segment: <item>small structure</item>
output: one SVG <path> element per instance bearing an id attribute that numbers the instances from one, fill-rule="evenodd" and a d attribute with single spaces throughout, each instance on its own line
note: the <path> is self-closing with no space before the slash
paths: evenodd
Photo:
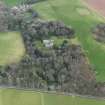
<path id="1" fill-rule="evenodd" d="M 54 40 L 43 40 L 43 44 L 44 42 L 45 47 L 50 48 L 52 48 L 54 44 Z"/>
<path id="2" fill-rule="evenodd" d="M 19 7 L 15 6 L 11 9 L 14 10 L 18 10 L 18 8 Z"/>
<path id="3" fill-rule="evenodd" d="M 21 5 L 19 6 L 15 6 L 11 8 L 12 11 L 15 12 L 13 11 L 18 12 L 22 12 L 20 13 L 25 12 L 30 9 L 31 9 L 31 5 Z"/>

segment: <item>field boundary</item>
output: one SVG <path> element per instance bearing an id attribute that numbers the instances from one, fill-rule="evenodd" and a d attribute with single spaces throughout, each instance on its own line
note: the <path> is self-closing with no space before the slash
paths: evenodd
<path id="1" fill-rule="evenodd" d="M 59 95 L 57 96 L 61 95 L 66 96 L 77 97 L 90 99 L 95 100 L 104 100 L 105 102 L 105 97 L 94 96 L 90 95 L 81 95 L 74 93 L 60 92 L 54 91 L 50 91 L 38 89 L 24 88 L 14 87 L 16 86 L 13 87 L 9 86 L 11 87 L 7 86 L 9 87 L 5 86 L 0 86 L 0 89 L 13 89 L 23 91 L 27 91 L 39 93 L 40 95 L 44 94 L 55 95 Z M 40 97 L 42 98 L 42 96 Z M 42 99 L 40 100 L 42 101 Z M 44 103 L 43 102 L 43 104 L 44 104 Z"/>

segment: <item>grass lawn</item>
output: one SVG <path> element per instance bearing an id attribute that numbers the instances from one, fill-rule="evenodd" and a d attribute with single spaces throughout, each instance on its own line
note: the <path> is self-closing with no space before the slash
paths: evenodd
<path id="1" fill-rule="evenodd" d="M 48 94 L 37 92 L 30 91 L 26 91 L 11 89 L 0 89 L 0 105 L 105 105 L 105 101 L 101 100 L 90 99 L 78 97 L 70 96 L 56 95 L 52 94 Z"/>
<path id="2" fill-rule="evenodd" d="M 87 8 L 82 1 L 83 0 L 47 0 L 46 2 L 42 2 L 37 4 L 36 3 L 34 7 L 44 19 L 55 20 L 60 20 L 64 22 L 68 25 L 70 25 L 75 29 L 77 38 L 78 38 L 81 45 L 84 49 L 90 61 L 90 63 L 95 70 L 96 72 L 96 77 L 97 81 L 105 81 L 105 50 L 103 46 L 105 46 L 104 44 L 100 44 L 93 39 L 91 31 L 91 28 L 95 26 L 97 23 L 104 22 L 105 20 L 102 16 L 95 12 Z M 88 13 L 85 13 L 86 12 Z"/>
<path id="3" fill-rule="evenodd" d="M 21 37 L 19 33 L 15 32 L 8 32 L 4 33 L 0 33 L 0 65 L 4 65 L 9 63 L 13 63 L 19 61 L 20 59 L 23 55 L 25 50 L 24 49 L 24 45 L 23 45 Z"/>

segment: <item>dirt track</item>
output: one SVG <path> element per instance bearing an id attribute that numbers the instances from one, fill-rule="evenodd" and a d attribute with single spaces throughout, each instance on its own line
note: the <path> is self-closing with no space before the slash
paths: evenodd
<path id="1" fill-rule="evenodd" d="M 105 0 L 85 0 L 86 2 L 87 3 L 93 8 L 103 15 L 105 16 Z"/>

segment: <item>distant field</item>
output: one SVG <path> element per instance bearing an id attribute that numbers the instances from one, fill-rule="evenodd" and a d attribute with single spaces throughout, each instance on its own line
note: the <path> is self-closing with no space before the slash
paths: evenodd
<path id="1" fill-rule="evenodd" d="M 21 37 L 19 33 L 15 32 L 7 32 L 5 33 L 0 33 L 0 65 L 4 65 L 9 63 L 18 62 L 16 61 L 20 60 L 21 57 L 24 53 L 24 45 L 23 45 Z"/>
<path id="2" fill-rule="evenodd" d="M 81 45 L 84 49 L 88 58 L 89 58 L 90 63 L 95 70 L 96 74 L 97 81 L 105 81 L 105 49 L 104 44 L 101 44 L 95 41 L 92 36 L 91 29 L 93 27 L 98 23 L 103 22 L 105 22 L 105 19 L 100 15 L 90 9 L 87 8 L 82 1 L 83 0 L 48 0 L 45 2 L 39 3 L 34 6 L 34 7 L 44 19 L 50 20 L 54 20 L 54 19 L 63 21 L 64 22 L 68 25 L 70 25 L 75 29 L 77 38 L 80 41 Z"/>
<path id="3" fill-rule="evenodd" d="M 1 101 L 0 105 L 41 105 L 41 101 L 40 94 L 36 93 L 30 92 L 14 90 L 13 88 L 13 90 L 9 89 L 1 89 L 0 92 L 0 103 Z"/>
<path id="4" fill-rule="evenodd" d="M 0 89 L 0 105 L 105 105 L 105 101 L 101 100 L 89 99 L 77 97 L 71 96 L 56 95 L 52 94 L 48 94 L 37 92 L 30 91 L 26 91 L 11 89 Z"/>
<path id="5" fill-rule="evenodd" d="M 105 16 L 105 0 L 85 0 L 90 7 L 96 10 L 101 13 L 101 14 Z"/>
<path id="6" fill-rule="evenodd" d="M 22 0 L 3 0 L 4 2 L 10 6 L 12 6 L 20 3 Z"/>

